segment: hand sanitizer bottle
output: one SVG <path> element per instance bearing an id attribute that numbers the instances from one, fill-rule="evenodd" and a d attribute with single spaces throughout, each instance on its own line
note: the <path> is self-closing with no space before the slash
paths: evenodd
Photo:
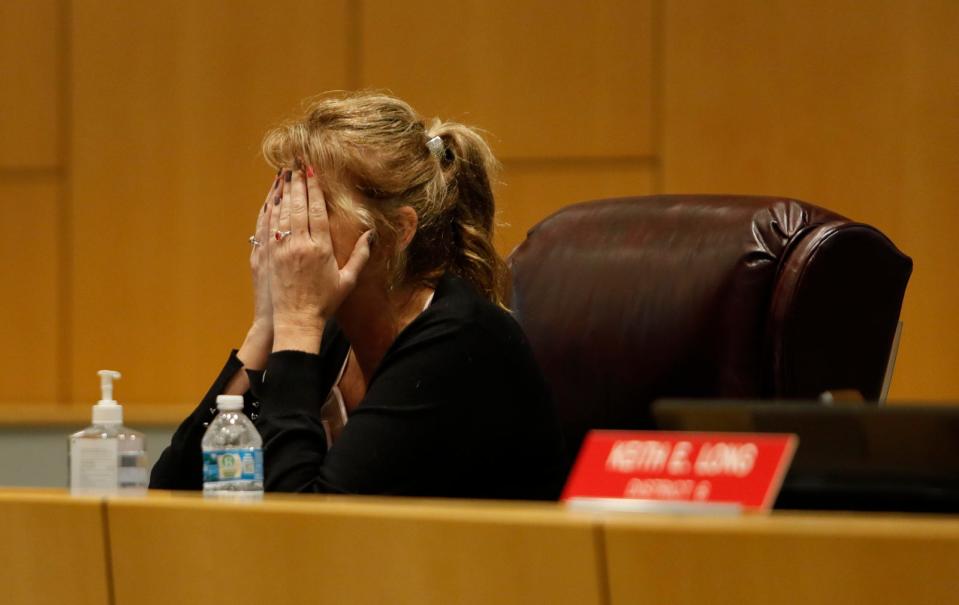
<path id="1" fill-rule="evenodd" d="M 142 433 L 122 426 L 123 408 L 113 397 L 113 380 L 122 378 L 118 371 L 102 370 L 97 373 L 100 377 L 101 399 L 92 409 L 92 426 L 69 436 L 69 477 L 71 494 L 109 495 L 113 494 L 136 495 L 145 493 L 148 483 L 148 476 L 145 437 Z"/>

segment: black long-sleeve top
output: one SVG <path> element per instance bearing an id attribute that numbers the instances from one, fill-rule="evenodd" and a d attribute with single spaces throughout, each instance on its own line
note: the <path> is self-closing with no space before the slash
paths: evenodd
<path id="1" fill-rule="evenodd" d="M 334 445 L 329 448 L 320 415 L 321 406 L 334 383 L 351 345 L 334 321 L 327 324 L 319 354 L 283 350 L 270 355 L 265 372 L 249 372 L 252 387 L 245 395 L 245 412 L 252 417 L 263 439 L 265 490 L 485 498 L 553 499 L 558 496 L 565 472 L 562 438 L 545 384 L 521 328 L 509 314 L 482 298 L 464 281 L 448 274 L 439 281 L 431 304 L 398 335 L 369 382 L 366 395 L 353 412 Z M 234 352 L 197 409 L 182 423 L 152 470 L 150 487 L 170 489 L 200 489 L 202 485 L 201 439 L 216 409 L 215 400 L 242 365 Z"/>

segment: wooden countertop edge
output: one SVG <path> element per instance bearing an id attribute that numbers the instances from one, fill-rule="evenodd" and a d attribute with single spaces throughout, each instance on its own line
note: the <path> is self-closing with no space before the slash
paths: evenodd
<path id="1" fill-rule="evenodd" d="M 0 403 L 0 429 L 19 427 L 68 426 L 80 428 L 90 424 L 92 402 L 79 404 L 47 403 Z M 123 403 L 124 411 L 124 424 L 133 428 L 156 426 L 177 425 L 194 410 L 195 405 L 171 404 L 133 404 Z"/>
<path id="2" fill-rule="evenodd" d="M 610 544 L 617 548 L 639 536 L 687 535 L 710 536 L 797 536 L 844 539 L 872 539 L 959 543 L 959 517 L 951 515 L 904 513 L 874 513 L 827 511 L 775 511 L 770 514 L 748 514 L 732 517 L 675 516 L 658 514 L 598 514 L 572 510 L 560 503 L 512 501 L 464 500 L 318 494 L 266 494 L 262 501 L 237 501 L 204 498 L 200 493 L 153 490 L 140 497 L 71 496 L 64 488 L 22 488 L 0 487 L 0 502 L 42 502 L 75 504 L 104 503 L 113 514 L 136 515 L 159 511 L 193 510 L 198 512 L 229 510 L 255 515 L 300 514 L 330 517 L 346 516 L 383 519 L 428 519 L 438 521 L 464 521 L 472 523 L 522 523 L 536 526 L 595 527 L 603 529 Z"/>

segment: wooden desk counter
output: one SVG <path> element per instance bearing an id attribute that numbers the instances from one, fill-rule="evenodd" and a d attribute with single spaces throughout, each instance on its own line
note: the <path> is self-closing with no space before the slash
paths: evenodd
<path id="1" fill-rule="evenodd" d="M 959 601 L 959 517 L 841 513 L 775 513 L 769 516 L 755 515 L 731 518 L 618 516 L 605 519 L 604 538 L 611 604 L 656 603 L 712 605 L 752 603 L 773 604 L 945 604 Z"/>
<path id="2" fill-rule="evenodd" d="M 145 498 L 71 498 L 62 490 L 0 490 L 0 602 L 11 605 L 57 603 L 128 605 L 217 602 L 244 603 L 536 604 L 635 604 L 814 603 L 819 604 L 954 603 L 959 592 L 959 517 L 841 513 L 780 513 L 734 517 L 657 516 L 570 511 L 558 504 L 549 504 L 268 494 L 264 501 L 236 502 L 203 499 L 199 494 L 152 492 Z"/>
<path id="3" fill-rule="evenodd" d="M 70 498 L 61 490 L 1 488 L 0 493 L 0 603 L 7 605 L 108 605 L 110 588 L 105 540 L 105 506 L 100 498 Z"/>
<path id="4" fill-rule="evenodd" d="M 606 602 L 596 526 L 588 517 L 569 513 L 556 505 L 525 503 L 486 503 L 430 500 L 353 498 L 338 496 L 267 496 L 263 502 L 237 502 L 206 500 L 198 496 L 158 494 L 150 498 L 133 500 L 112 499 L 107 502 L 116 605 L 139 605 L 217 602 L 235 603 L 464 604 L 597 604 Z"/>

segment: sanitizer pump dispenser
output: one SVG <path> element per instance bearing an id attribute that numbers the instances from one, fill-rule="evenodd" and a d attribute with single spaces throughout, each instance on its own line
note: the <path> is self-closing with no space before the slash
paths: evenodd
<path id="1" fill-rule="evenodd" d="M 114 386 L 113 381 L 121 378 L 121 373 L 110 370 L 102 370 L 98 372 L 100 378 L 101 398 L 92 408 L 92 425 L 69 436 L 69 477 L 71 494 L 88 495 L 133 495 L 145 493 L 148 483 L 148 470 L 145 437 L 142 433 L 123 426 L 123 408 L 113 397 Z"/>

